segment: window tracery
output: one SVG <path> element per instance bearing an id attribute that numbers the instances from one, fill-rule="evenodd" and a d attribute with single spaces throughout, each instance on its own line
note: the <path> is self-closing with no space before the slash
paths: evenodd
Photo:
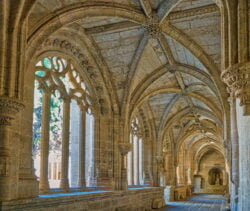
<path id="1" fill-rule="evenodd" d="M 60 188 L 66 190 L 70 187 L 82 187 L 86 185 L 86 181 L 89 181 L 92 176 L 93 163 L 94 125 L 94 118 L 91 94 L 82 77 L 75 68 L 72 61 L 58 56 L 50 56 L 40 59 L 35 66 L 34 107 L 33 118 L 33 148 L 34 166 L 36 170 L 36 174 L 40 183 L 40 190 L 45 192 L 52 188 Z"/>

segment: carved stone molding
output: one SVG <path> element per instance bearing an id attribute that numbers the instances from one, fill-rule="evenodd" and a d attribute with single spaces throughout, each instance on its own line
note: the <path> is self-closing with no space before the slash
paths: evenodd
<path id="1" fill-rule="evenodd" d="M 69 41 L 65 40 L 61 40 L 57 38 L 53 39 L 48 39 L 42 44 L 45 46 L 49 46 L 58 47 L 66 50 L 69 51 L 81 61 L 81 65 L 86 68 L 88 73 L 90 74 L 93 73 L 93 68 L 94 70 L 93 66 L 91 66 L 89 61 L 88 60 L 86 55 L 84 55 L 79 48 L 71 44 Z M 90 69 L 92 72 L 89 72 Z"/>
<path id="2" fill-rule="evenodd" d="M 243 106 L 250 105 L 250 62 L 246 62 L 248 63 L 242 63 L 234 65 L 223 71 L 221 75 L 222 79 L 227 85 L 229 90 L 233 96 L 240 99 L 240 105 Z"/>
<path id="3" fill-rule="evenodd" d="M 130 143 L 124 142 L 120 142 L 122 143 L 118 143 L 120 144 L 118 145 L 120 153 L 125 156 L 128 152 L 132 150 L 132 145 Z"/>
<path id="4" fill-rule="evenodd" d="M 159 24 L 159 21 L 155 18 L 152 18 L 148 19 L 148 21 L 146 27 L 145 27 L 147 31 L 150 38 L 157 39 L 160 37 L 161 32 L 161 28 Z"/>
<path id="5" fill-rule="evenodd" d="M 209 14 L 210 13 L 219 12 L 219 8 L 214 4 L 212 4 L 210 5 L 204 6 L 180 11 L 170 13 L 168 17 L 169 20 L 173 20 L 183 18 L 191 17 L 199 15 Z"/>
<path id="6" fill-rule="evenodd" d="M 15 99 L 7 98 L 0 98 L 0 125 L 11 125 L 11 120 L 13 120 L 14 119 L 16 114 L 20 112 L 24 107 L 24 105 L 19 101 Z"/>
<path id="7" fill-rule="evenodd" d="M 90 63 L 86 55 L 77 47 L 73 45 L 68 41 L 67 40 L 63 40 L 56 38 L 52 39 L 48 39 L 42 44 L 45 46 L 57 47 L 63 49 L 67 50 L 68 51 L 80 60 L 80 65 L 81 63 L 82 67 L 86 68 L 86 70 L 90 77 L 91 77 L 91 75 L 95 74 L 95 73 L 94 68 Z M 95 79 L 97 76 L 95 75 Z"/>
<path id="8" fill-rule="evenodd" d="M 44 41 L 43 46 L 46 47 L 52 47 L 60 48 L 64 50 L 65 50 L 79 59 L 79 62 L 81 66 L 85 69 L 87 74 L 88 74 L 90 81 L 92 81 L 95 86 L 94 87 L 97 94 L 98 95 L 101 97 L 103 97 L 104 90 L 103 85 L 100 81 L 101 78 L 98 73 L 92 65 L 88 58 L 81 49 L 76 46 L 72 44 L 67 40 L 56 38 L 48 38 L 48 39 Z M 102 109 L 104 106 L 104 102 L 102 105 Z M 107 109 L 106 108 L 105 113 L 107 113 Z"/>

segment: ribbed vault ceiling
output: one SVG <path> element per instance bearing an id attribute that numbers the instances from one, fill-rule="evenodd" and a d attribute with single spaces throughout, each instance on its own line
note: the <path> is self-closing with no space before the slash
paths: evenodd
<path id="1" fill-rule="evenodd" d="M 49 36 L 67 37 L 71 33 L 83 42 L 91 43 L 92 51 L 89 49 L 95 60 L 102 61 L 102 67 L 107 73 L 121 111 L 125 110 L 129 114 L 128 119 L 138 110 L 145 110 L 147 120 L 153 124 L 155 132 L 164 142 L 167 138 L 178 145 L 185 143 L 190 147 L 194 146 L 198 150 L 201 146 L 208 143 L 221 146 L 223 137 L 223 104 L 220 93 L 224 88 L 218 82 L 219 71 L 221 62 L 221 50 L 220 11 L 213 0 L 104 0 L 100 1 L 72 0 L 37 0 L 29 17 L 28 33 L 30 36 L 47 20 L 59 11 L 68 10 L 76 5 L 107 5 L 111 8 L 120 6 L 129 10 L 137 11 L 146 18 L 140 23 L 126 19 L 117 13 L 107 16 L 101 16 L 93 14 L 61 26 Z M 161 27 L 160 32 L 150 33 L 154 24 Z M 168 24 L 165 31 L 164 24 Z"/>

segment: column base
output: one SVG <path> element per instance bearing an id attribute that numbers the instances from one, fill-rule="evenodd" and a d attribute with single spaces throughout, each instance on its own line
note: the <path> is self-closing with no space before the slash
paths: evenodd
<path id="1" fill-rule="evenodd" d="M 68 179 L 63 180 L 62 178 L 60 185 L 60 189 L 61 189 L 65 192 L 69 192 L 70 188 L 69 187 Z"/>
<path id="2" fill-rule="evenodd" d="M 49 183 L 48 182 L 44 182 L 43 185 L 40 180 L 39 185 L 39 194 L 45 194 L 50 193 Z"/>

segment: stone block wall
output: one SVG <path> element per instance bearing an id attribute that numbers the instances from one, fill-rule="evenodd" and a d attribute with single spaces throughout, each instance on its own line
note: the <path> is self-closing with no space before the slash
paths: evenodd
<path id="1" fill-rule="evenodd" d="M 165 203 L 169 202 L 170 201 L 174 201 L 183 200 L 188 198 L 191 197 L 192 193 L 192 186 L 190 185 L 185 185 L 181 186 L 166 186 L 164 190 L 164 197 Z"/>
<path id="2" fill-rule="evenodd" d="M 163 200 L 163 188 L 144 188 L 140 189 L 134 189 L 126 191 L 109 191 L 98 193 L 88 193 L 84 192 L 64 194 L 62 196 L 54 194 L 50 195 L 42 196 L 30 199 L 17 200 L 11 201 L 2 202 L 0 206 L 0 210 L 5 211 L 9 211 L 13 210 L 18 211 L 56 211 L 69 211 L 67 210 L 76 211 L 80 210 L 83 211 L 147 211 L 152 210 L 152 205 L 155 200 Z"/>

